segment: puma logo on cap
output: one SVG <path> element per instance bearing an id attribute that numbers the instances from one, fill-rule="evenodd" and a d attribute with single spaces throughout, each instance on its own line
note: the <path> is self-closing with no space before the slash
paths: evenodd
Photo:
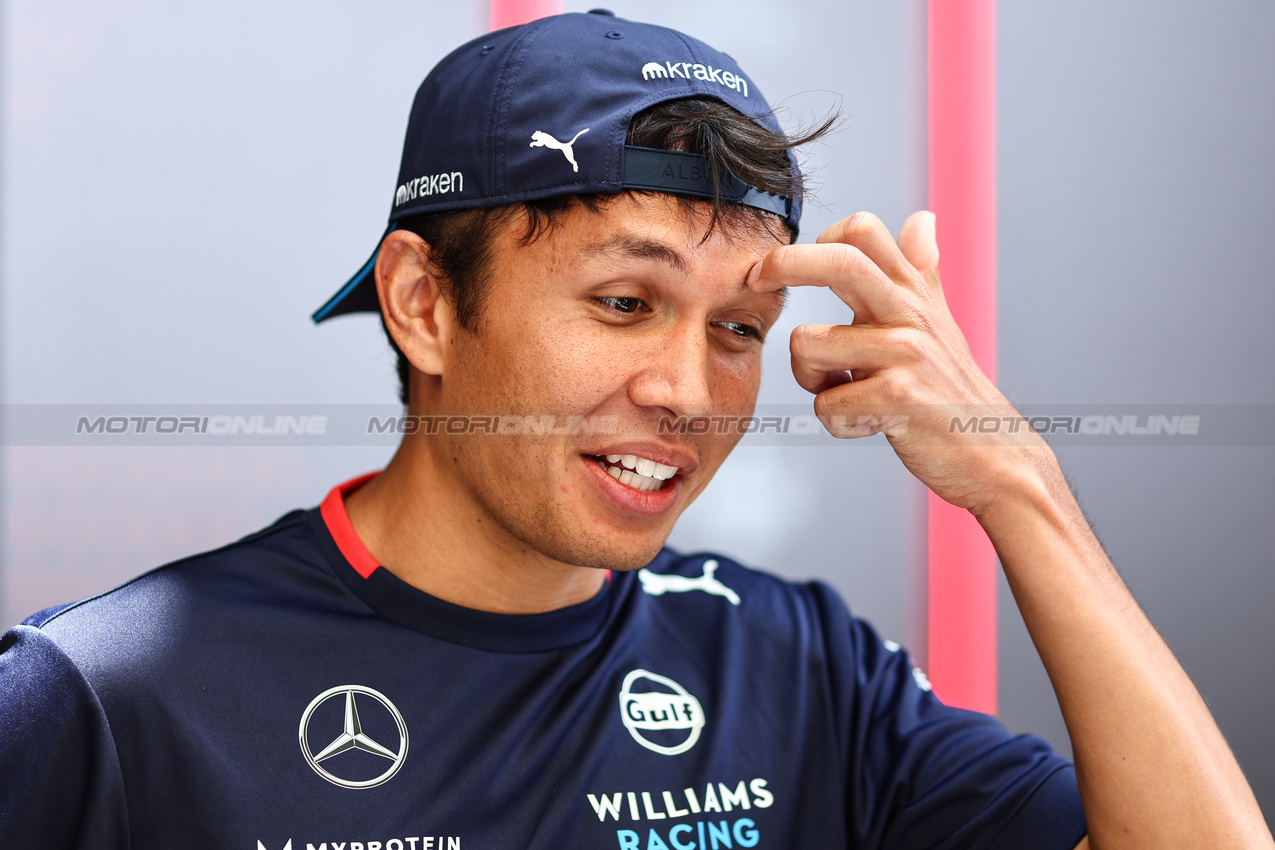
<path id="1" fill-rule="evenodd" d="M 547 133 L 540 131 L 533 132 L 530 147 L 545 147 L 560 150 L 571 165 L 574 172 L 578 172 L 578 165 L 573 155 L 572 146 L 581 135 L 588 132 L 590 128 L 585 128 L 577 133 L 569 142 L 562 142 Z"/>

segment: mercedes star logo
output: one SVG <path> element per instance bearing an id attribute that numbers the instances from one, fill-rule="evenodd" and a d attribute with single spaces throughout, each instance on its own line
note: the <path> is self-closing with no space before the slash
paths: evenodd
<path id="1" fill-rule="evenodd" d="M 408 732 L 402 715 L 388 698 L 374 689 L 358 685 L 341 685 L 324 691 L 312 700 L 302 716 L 299 731 L 300 746 L 307 763 L 324 779 L 339 786 L 354 789 L 375 787 L 389 780 L 401 767 L 408 751 Z M 310 727 L 317 711 L 328 701 L 340 696 L 344 697 L 344 719 L 341 731 L 315 754 L 310 743 Z M 389 766 L 382 772 L 369 778 L 348 779 L 336 775 L 321 763 L 353 751 L 362 752 L 389 761 Z M 388 719 L 392 718 L 398 733 L 397 749 L 391 749 L 365 732 L 359 714 L 360 697 L 365 708 L 378 707 L 376 720 L 383 737 L 390 729 Z M 348 759 L 328 764 L 334 770 L 359 775 L 358 767 L 364 766 L 364 773 L 372 772 L 363 765 L 354 764 Z M 336 706 L 319 714 L 332 723 L 320 723 L 315 725 L 335 730 Z"/>

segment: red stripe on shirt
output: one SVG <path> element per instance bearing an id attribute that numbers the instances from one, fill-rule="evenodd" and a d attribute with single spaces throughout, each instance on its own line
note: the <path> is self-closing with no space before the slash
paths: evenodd
<path id="1" fill-rule="evenodd" d="M 321 504 L 320 511 L 323 520 L 342 554 L 359 575 L 367 579 L 380 565 L 358 536 L 351 523 L 344 504 L 344 497 L 377 475 L 377 471 L 350 480 L 338 485 L 331 490 Z"/>

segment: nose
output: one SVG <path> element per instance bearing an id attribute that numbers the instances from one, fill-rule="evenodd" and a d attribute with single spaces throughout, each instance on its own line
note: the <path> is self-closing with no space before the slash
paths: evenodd
<path id="1" fill-rule="evenodd" d="M 628 392 L 631 401 L 640 407 L 653 407 L 664 408 L 676 416 L 707 416 L 713 409 L 710 351 L 707 327 L 688 322 L 681 328 L 676 327 L 654 339 L 647 364 L 630 382 Z"/>

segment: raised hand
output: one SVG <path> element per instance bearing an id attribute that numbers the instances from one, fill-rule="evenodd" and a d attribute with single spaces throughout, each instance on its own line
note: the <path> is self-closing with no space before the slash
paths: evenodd
<path id="1" fill-rule="evenodd" d="M 802 325 L 793 330 L 791 341 L 793 374 L 800 385 L 815 395 L 814 410 L 834 436 L 849 438 L 883 432 L 907 467 L 943 499 L 978 513 L 1043 464 L 1051 465 L 1052 454 L 1042 439 L 1023 424 L 1011 425 L 1017 414 L 976 362 L 946 303 L 939 277 L 934 214 L 918 211 L 905 222 L 897 242 L 877 216 L 862 211 L 828 228 L 814 244 L 778 247 L 751 271 L 749 285 L 763 292 L 791 286 L 827 286 L 855 313 L 850 324 Z M 972 416 L 994 416 L 1007 424 L 991 435 L 953 425 Z"/>

